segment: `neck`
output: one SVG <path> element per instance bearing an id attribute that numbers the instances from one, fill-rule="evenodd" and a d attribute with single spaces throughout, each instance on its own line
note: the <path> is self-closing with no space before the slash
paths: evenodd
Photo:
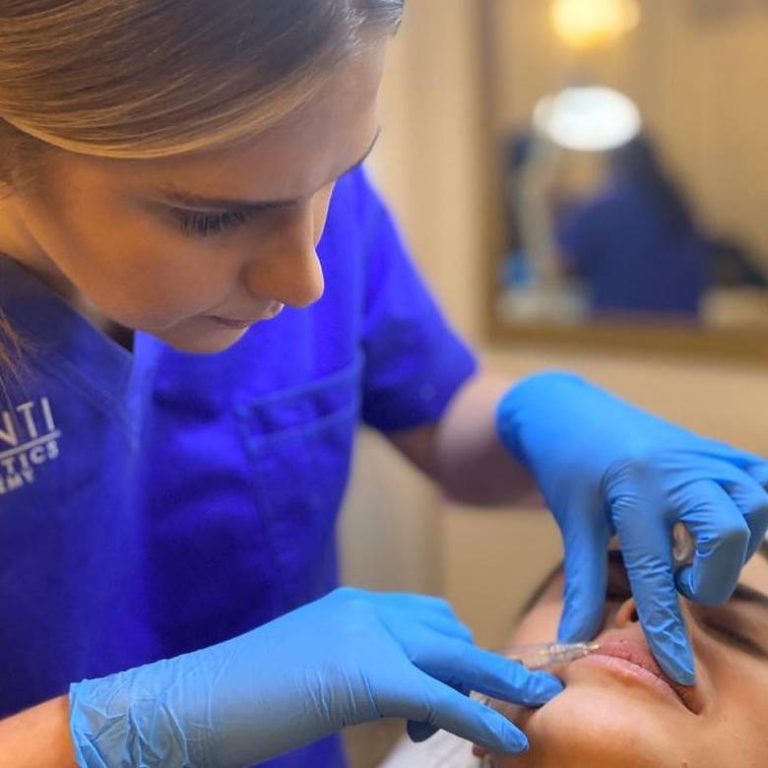
<path id="1" fill-rule="evenodd" d="M 49 288 L 98 329 L 128 349 L 132 348 L 133 332 L 111 321 L 80 292 L 50 257 L 42 246 L 33 236 L 16 209 L 12 196 L 0 200 L 0 254 L 18 263 L 46 284 Z"/>
<path id="2" fill-rule="evenodd" d="M 16 262 L 43 282 L 55 293 L 95 327 L 127 349 L 132 349 L 133 339 L 133 332 L 129 329 L 115 323 L 108 318 L 72 285 L 63 275 L 59 276 L 44 269 L 38 268 L 27 260 L 16 257 L 12 252 L 0 247 L 0 255 Z"/>

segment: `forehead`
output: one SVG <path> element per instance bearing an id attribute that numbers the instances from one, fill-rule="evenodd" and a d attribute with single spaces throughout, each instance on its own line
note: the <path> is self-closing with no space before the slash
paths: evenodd
<path id="1" fill-rule="evenodd" d="M 117 189 L 168 186 L 212 197 L 252 200 L 300 199 L 312 195 L 355 163 L 369 147 L 377 131 L 377 98 L 382 76 L 387 40 L 374 41 L 333 73 L 304 105 L 271 129 L 235 146 L 165 158 L 146 160 L 113 160 L 65 153 L 63 160 L 85 185 L 103 189 Z"/>

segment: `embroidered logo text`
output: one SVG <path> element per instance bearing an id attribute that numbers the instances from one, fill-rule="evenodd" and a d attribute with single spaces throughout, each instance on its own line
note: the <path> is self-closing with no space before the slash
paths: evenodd
<path id="1" fill-rule="evenodd" d="M 37 468 L 46 463 L 57 459 L 60 453 L 59 444 L 61 434 L 56 425 L 49 400 L 45 397 L 36 400 L 32 400 L 7 410 L 0 410 L 0 496 L 17 490 L 26 485 L 34 483 Z"/>

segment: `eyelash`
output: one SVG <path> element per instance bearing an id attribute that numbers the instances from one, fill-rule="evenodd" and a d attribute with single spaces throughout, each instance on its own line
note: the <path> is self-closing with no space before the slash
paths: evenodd
<path id="1" fill-rule="evenodd" d="M 231 212 L 213 213 L 173 211 L 183 233 L 192 237 L 205 237 L 214 236 L 238 227 L 245 223 L 248 217 L 245 212 Z"/>
<path id="2" fill-rule="evenodd" d="M 756 643 L 750 638 L 736 631 L 731 627 L 711 620 L 705 622 L 705 626 L 712 632 L 735 645 L 741 650 L 753 656 L 757 656 L 761 658 L 765 658 L 765 651 Z"/>

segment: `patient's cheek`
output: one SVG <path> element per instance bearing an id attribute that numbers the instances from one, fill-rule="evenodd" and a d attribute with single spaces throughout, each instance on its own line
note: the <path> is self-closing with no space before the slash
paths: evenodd
<path id="1" fill-rule="evenodd" d="M 554 641 L 557 637 L 558 629 L 562 606 L 560 600 L 537 605 L 522 621 L 516 629 L 512 640 L 513 644 L 530 644 Z"/>

